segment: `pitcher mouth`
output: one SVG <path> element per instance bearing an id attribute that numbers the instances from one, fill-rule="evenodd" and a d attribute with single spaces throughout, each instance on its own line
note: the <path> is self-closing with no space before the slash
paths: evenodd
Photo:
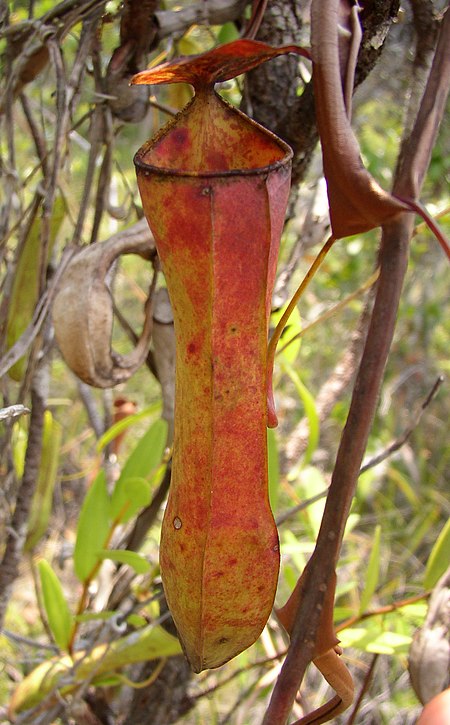
<path id="1" fill-rule="evenodd" d="M 191 171 L 184 169 L 174 169 L 147 163 L 143 158 L 153 144 L 152 140 L 145 143 L 135 154 L 133 160 L 137 172 L 141 173 L 145 176 L 155 175 L 159 175 L 163 177 L 208 178 L 224 178 L 238 176 L 266 176 L 270 173 L 284 168 L 290 171 L 293 155 L 293 151 L 289 145 L 270 132 L 266 132 L 273 137 L 273 138 L 285 153 L 280 159 L 270 164 L 261 167 L 228 169 L 209 171 Z"/>
<path id="2" fill-rule="evenodd" d="M 173 146 L 170 150 L 170 163 L 166 160 L 160 150 L 172 138 L 176 139 L 177 134 L 188 134 L 193 132 L 185 121 L 198 111 L 198 96 L 194 96 L 191 100 L 177 115 L 173 120 L 161 128 L 157 134 L 143 144 L 138 150 L 133 159 L 137 172 L 145 176 L 156 175 L 163 177 L 188 178 L 225 178 L 239 176 L 266 176 L 272 172 L 285 168 L 290 169 L 294 151 L 286 142 L 230 104 L 213 91 L 208 97 L 214 106 L 214 114 L 219 113 L 218 120 L 225 114 L 226 120 L 230 118 L 246 132 L 242 139 L 241 149 L 254 149 L 258 144 L 258 139 L 264 139 L 265 146 L 259 163 L 255 152 L 253 156 L 253 166 L 251 158 L 246 159 L 246 153 L 237 154 L 233 161 L 229 152 L 223 153 L 220 147 L 221 141 L 227 149 L 227 138 L 223 139 L 213 133 L 212 137 L 205 136 L 205 144 L 214 157 L 217 151 L 217 157 L 211 161 L 206 153 L 204 165 L 197 161 L 191 165 L 191 158 L 187 158 L 186 152 L 177 153 L 176 146 L 178 140 L 173 140 Z M 204 116 L 199 127 L 204 129 Z M 213 123 L 210 128 L 215 131 Z M 272 152 L 267 153 L 268 147 Z"/>

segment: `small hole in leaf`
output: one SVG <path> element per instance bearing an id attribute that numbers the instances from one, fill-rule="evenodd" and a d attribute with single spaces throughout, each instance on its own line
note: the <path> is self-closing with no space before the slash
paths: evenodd
<path id="1" fill-rule="evenodd" d="M 175 517 L 173 521 L 173 525 L 176 530 L 182 529 L 181 528 L 182 526 L 182 522 L 180 518 L 179 517 Z"/>

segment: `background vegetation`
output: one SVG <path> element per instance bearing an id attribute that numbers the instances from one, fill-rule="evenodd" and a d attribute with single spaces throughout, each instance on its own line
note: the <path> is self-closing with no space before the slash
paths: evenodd
<path id="1" fill-rule="evenodd" d="M 155 316 L 155 334 L 147 360 L 129 380 L 105 391 L 86 386 L 69 371 L 58 350 L 48 309 L 68 249 L 125 233 L 152 242 L 142 219 L 132 160 L 136 149 L 190 98 L 188 87 L 151 90 L 150 100 L 127 84 L 132 71 L 178 54 L 196 53 L 239 35 L 246 3 L 202 3 L 138 3 L 102 2 L 36 2 L 2 3 L 0 39 L 2 70 L 0 161 L 3 191 L 0 222 L 2 406 L 24 405 L 32 412 L 0 420 L 0 556 L 0 613 L 5 625 L 0 640 L 0 721 L 11 722 L 8 707 L 24 682 L 37 692 L 33 711 L 17 716 L 20 723 L 227 723 L 247 725 L 260 721 L 287 644 L 274 617 L 257 644 L 218 671 L 191 675 L 174 638 L 161 592 L 158 564 L 159 530 L 170 474 L 166 435 L 172 424 L 173 330 L 167 310 Z M 421 223 L 416 228 L 395 338 L 367 454 L 368 462 L 397 441 L 398 448 L 362 474 L 349 521 L 338 576 L 336 619 L 346 658 L 364 698 L 340 722 L 405 724 L 414 722 L 420 708 L 409 679 L 407 659 L 414 631 L 424 623 L 428 594 L 448 562 L 448 473 L 450 465 L 448 383 L 441 381 L 425 410 L 421 410 L 436 382 L 449 373 L 448 269 L 441 249 Z M 312 551 L 323 508 L 323 499 L 346 414 L 371 295 L 365 286 L 373 271 L 379 234 L 371 233 L 337 243 L 304 298 L 283 340 L 306 331 L 278 355 L 275 382 L 280 427 L 269 436 L 271 498 L 280 531 L 282 562 L 277 603 L 283 604 Z M 426 71 L 428 29 L 435 28 L 442 3 L 422 2 L 426 20 L 412 1 L 397 11 L 394 3 L 380 3 L 390 21 L 384 52 L 355 98 L 355 123 L 367 166 L 385 188 L 389 187 L 408 110 Z M 314 139 L 296 139 L 295 189 L 283 238 L 274 303 L 274 319 L 303 276 L 327 232 L 327 203 Z M 111 270 L 110 281 L 118 314 L 114 323 L 113 348 L 123 355 L 140 329 L 152 273 L 152 263 L 134 255 L 122 258 Z M 261 107 L 276 118 L 282 136 L 284 101 L 274 83 L 298 71 L 298 60 L 277 60 L 262 93 L 261 78 L 253 73 L 222 88 L 226 97 L 263 121 Z M 436 144 L 422 199 L 449 233 L 450 126 L 446 120 Z M 299 42 L 308 38 L 308 2 L 273 3 L 262 32 L 276 43 L 286 31 L 276 20 L 295 12 Z M 67 651 L 84 654 L 80 665 L 66 664 L 55 682 L 48 673 L 36 690 L 36 667 Z M 312 710 L 324 700 L 327 688 L 311 671 L 303 687 L 301 703 Z M 309 68 L 301 63 L 299 86 L 285 108 L 294 107 L 308 83 Z M 309 169 L 299 158 L 304 147 Z M 56 697 L 55 684 L 67 686 Z M 170 383 L 160 388 L 166 373 Z"/>

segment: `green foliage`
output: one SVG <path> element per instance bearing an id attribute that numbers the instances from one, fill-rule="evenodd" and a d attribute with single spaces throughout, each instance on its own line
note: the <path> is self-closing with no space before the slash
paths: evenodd
<path id="1" fill-rule="evenodd" d="M 375 529 L 372 548 L 367 568 L 363 591 L 361 597 L 359 610 L 361 614 L 367 609 L 375 592 L 378 585 L 380 569 L 380 556 L 381 534 L 381 526 L 377 525 Z"/>
<path id="2" fill-rule="evenodd" d="M 43 254 L 41 237 L 43 223 L 41 218 L 34 218 L 24 242 L 18 262 L 9 304 L 6 337 L 8 347 L 12 347 L 27 327 L 31 321 L 38 298 Z M 58 197 L 54 204 L 53 211 L 50 221 L 50 233 L 47 251 L 47 262 L 55 240 L 66 213 L 65 203 L 62 197 Z M 24 356 L 9 370 L 9 374 L 15 381 L 21 381 L 25 373 L 27 360 Z"/>
<path id="3" fill-rule="evenodd" d="M 115 550 L 111 549 L 97 551 L 97 555 L 99 559 L 107 559 L 130 566 L 137 574 L 145 574 L 149 572 L 151 568 L 149 562 L 136 552 L 119 549 Z"/>
<path id="4" fill-rule="evenodd" d="M 148 626 L 139 632 L 139 637 L 134 632 L 107 645 L 95 646 L 90 653 L 79 653 L 75 660 L 76 666 L 73 670 L 73 681 L 69 684 L 67 680 L 67 674 L 75 662 L 68 656 L 45 661 L 33 670 L 15 691 L 11 706 L 12 712 L 18 713 L 37 705 L 56 688 L 60 688 L 63 694 L 70 693 L 88 679 L 101 682 L 105 674 L 113 672 L 133 663 L 173 656 L 181 652 L 179 641 L 160 626 Z"/>
<path id="5" fill-rule="evenodd" d="M 126 431 L 137 423 L 160 412 L 161 408 L 161 402 L 157 400 L 157 402 L 134 414 L 132 414 L 123 419 L 118 421 L 105 431 L 105 432 L 99 439 L 97 443 L 97 450 L 100 452 L 120 434 Z"/>
<path id="6" fill-rule="evenodd" d="M 138 477 L 146 477 L 160 465 L 163 453 L 166 445 L 167 435 L 167 422 L 162 419 L 158 419 L 150 427 L 146 433 L 142 436 L 129 456 L 122 469 L 120 477 L 115 488 L 125 479 Z"/>
<path id="7" fill-rule="evenodd" d="M 167 422 L 160 419 L 152 424 L 136 445 L 123 466 L 120 476 L 115 485 L 111 499 L 111 516 L 114 521 L 125 523 L 135 516 L 138 511 L 149 503 L 151 495 L 151 484 L 144 478 L 153 474 L 152 481 L 154 480 L 164 452 L 167 436 Z"/>
<path id="8" fill-rule="evenodd" d="M 271 507 L 273 512 L 276 512 L 278 503 L 280 480 L 279 458 L 276 434 L 273 429 L 268 429 L 267 432 L 268 458 L 268 472 L 269 498 Z"/>
<path id="9" fill-rule="evenodd" d="M 303 405 L 304 411 L 309 423 L 309 436 L 308 445 L 304 455 L 304 463 L 308 463 L 317 447 L 319 439 L 320 427 L 319 419 L 314 398 L 310 393 L 302 381 L 298 372 L 287 363 L 283 363 L 282 367 L 293 382 L 297 393 Z"/>
<path id="10" fill-rule="evenodd" d="M 149 484 L 146 479 L 138 477 L 121 477 L 115 486 L 111 500 L 110 509 L 110 513 L 112 520 L 116 523 L 125 523 L 135 516 L 138 511 L 149 503 L 151 495 L 151 489 Z"/>
<path id="11" fill-rule="evenodd" d="M 74 553 L 74 568 L 77 576 L 81 582 L 86 582 L 96 568 L 99 558 L 97 553 L 107 545 L 110 529 L 110 499 L 107 491 L 105 474 L 102 470 L 97 476 L 86 496 L 79 515 Z"/>
<path id="12" fill-rule="evenodd" d="M 424 580 L 424 585 L 426 589 L 430 589 L 436 584 L 438 580 L 444 573 L 449 566 L 450 558 L 450 518 L 444 526 L 441 531 L 431 552 L 427 563 Z"/>
<path id="13" fill-rule="evenodd" d="M 298 336 L 302 329 L 302 321 L 298 306 L 296 307 L 291 314 L 283 331 L 278 346 L 278 354 L 282 354 L 282 360 L 289 364 L 294 364 L 298 357 L 301 345 L 301 340 Z M 279 309 L 271 313 L 271 324 L 276 327 L 288 307 L 289 302 Z"/>
<path id="14" fill-rule="evenodd" d="M 31 506 L 25 550 L 32 550 L 46 533 L 51 515 L 54 490 L 56 484 L 62 436 L 62 426 L 55 420 L 50 411 L 46 411 L 44 415 L 44 424 L 41 459 L 36 487 Z"/>
<path id="15" fill-rule="evenodd" d="M 71 635 L 73 619 L 63 591 L 62 586 L 55 572 L 47 561 L 41 560 L 38 565 L 39 570 L 43 602 L 49 626 L 55 641 L 59 648 L 64 651 L 68 649 Z"/>

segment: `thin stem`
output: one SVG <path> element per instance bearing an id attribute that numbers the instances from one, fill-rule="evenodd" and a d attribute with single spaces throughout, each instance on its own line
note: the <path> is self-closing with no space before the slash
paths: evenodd
<path id="1" fill-rule="evenodd" d="M 355 721 L 360 708 L 364 697 L 370 685 L 373 675 L 379 656 L 379 654 L 375 654 L 372 658 L 371 663 L 364 679 L 363 684 L 356 700 L 351 714 L 348 720 L 346 725 L 353 725 Z"/>
<path id="2" fill-rule="evenodd" d="M 277 349 L 276 356 L 284 351 L 295 341 L 302 338 L 303 336 L 313 328 L 329 319 L 336 314 L 349 305 L 349 303 L 372 286 L 377 281 L 379 274 L 379 269 L 376 269 L 374 273 L 356 290 L 334 305 L 317 318 L 310 323 L 304 326 L 301 331 L 287 341 L 282 347 Z"/>
<path id="3" fill-rule="evenodd" d="M 429 590 L 422 593 L 393 603 L 392 604 L 379 607 L 373 610 L 368 610 L 347 619 L 342 622 L 336 627 L 336 631 L 339 632 L 354 626 L 354 625 L 371 618 L 377 616 L 385 615 L 391 613 L 409 605 L 428 599 L 431 593 Z"/>
<path id="4" fill-rule="evenodd" d="M 333 245 L 335 238 L 331 235 L 318 254 L 292 298 L 276 327 L 269 342 L 267 356 L 267 394 L 268 406 L 267 423 L 268 427 L 276 427 L 278 423 L 275 408 L 273 389 L 273 373 L 276 348 L 287 321 L 292 313 L 301 297 L 320 266 L 326 255 Z"/>
<path id="5" fill-rule="evenodd" d="M 288 320 L 306 289 L 318 270 L 335 240 L 331 235 L 319 252 L 293 296 L 278 323 L 271 337 L 268 347 L 268 370 L 272 371 L 273 369 L 276 348 Z"/>

